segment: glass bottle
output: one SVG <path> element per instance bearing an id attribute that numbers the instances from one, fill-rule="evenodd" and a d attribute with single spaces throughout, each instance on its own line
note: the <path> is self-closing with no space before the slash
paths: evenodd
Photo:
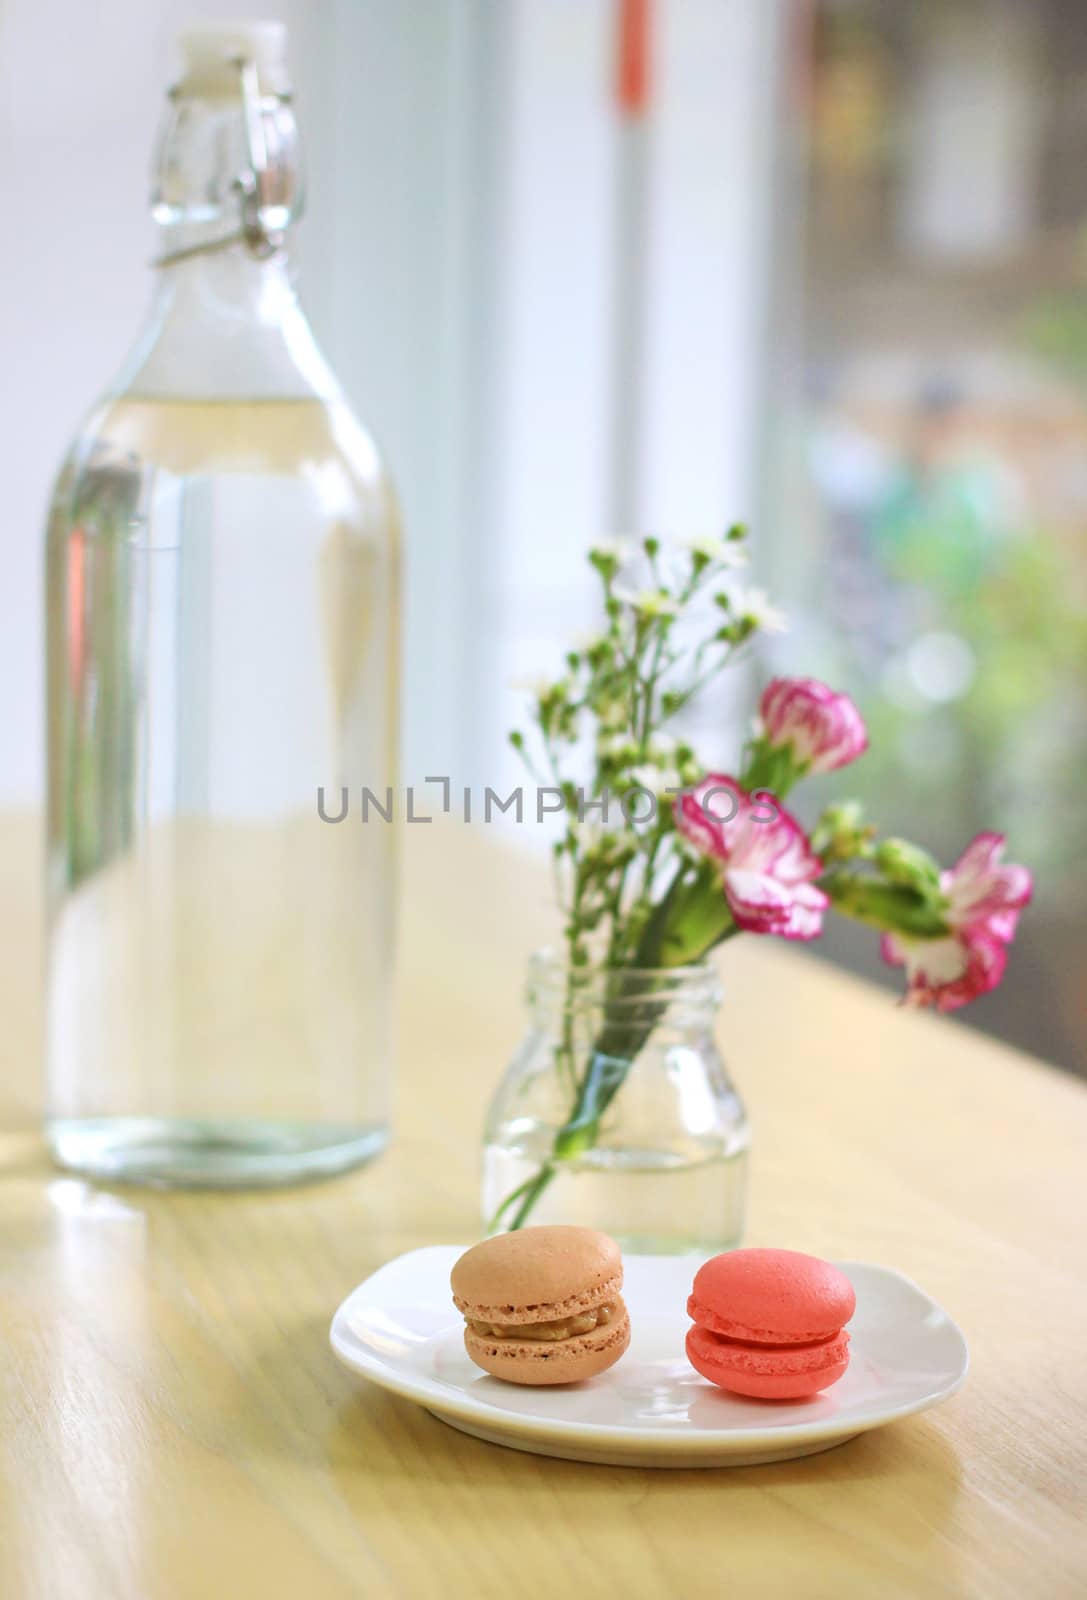
<path id="1" fill-rule="evenodd" d="M 162 232 L 157 285 L 148 321 L 121 373 L 74 442 L 53 491 L 47 539 L 48 812 L 47 1137 L 60 1164 L 88 1174 L 156 1183 L 225 1186 L 285 1182 L 345 1168 L 373 1156 L 387 1141 L 390 1061 L 389 997 L 393 910 L 393 828 L 352 805 L 341 823 L 341 795 L 396 781 L 398 537 L 394 499 L 377 450 L 344 401 L 294 294 L 284 248 L 301 203 L 296 133 L 283 66 L 283 27 L 265 24 L 189 35 L 158 151 L 152 213 Z"/>
<path id="2" fill-rule="evenodd" d="M 743 1232 L 749 1134 L 745 1110 L 729 1079 L 713 1035 L 721 995 L 715 970 L 707 965 L 657 971 L 599 970 L 580 973 L 572 984 L 565 963 L 546 952 L 531 959 L 527 989 L 529 1026 L 489 1107 L 484 1130 L 482 1214 L 485 1231 L 544 1223 L 579 1224 L 603 1229 L 628 1250 L 651 1253 L 716 1252 L 739 1245 Z"/>

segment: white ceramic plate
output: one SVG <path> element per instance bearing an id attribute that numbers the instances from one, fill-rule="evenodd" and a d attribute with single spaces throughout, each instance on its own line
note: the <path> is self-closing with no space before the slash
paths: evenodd
<path id="1" fill-rule="evenodd" d="M 697 1375 L 685 1359 L 686 1301 L 697 1262 L 690 1257 L 625 1256 L 624 1294 L 632 1321 L 632 1342 L 623 1359 L 607 1372 L 582 1384 L 538 1388 L 509 1385 L 484 1374 L 470 1362 L 462 1346 L 463 1321 L 450 1299 L 449 1274 L 461 1246 L 418 1249 L 388 1263 L 347 1296 L 331 1323 L 331 1347 L 342 1363 L 384 1388 L 422 1405 L 446 1423 L 489 1442 L 539 1454 L 599 1463 L 660 1467 L 713 1467 L 779 1461 L 823 1451 L 860 1433 L 935 1405 L 955 1392 L 967 1374 L 968 1356 L 963 1334 L 944 1310 L 912 1282 L 891 1269 L 864 1263 L 839 1262 L 857 1291 L 849 1370 L 838 1383 L 808 1402 L 764 1402 L 728 1395 Z"/>

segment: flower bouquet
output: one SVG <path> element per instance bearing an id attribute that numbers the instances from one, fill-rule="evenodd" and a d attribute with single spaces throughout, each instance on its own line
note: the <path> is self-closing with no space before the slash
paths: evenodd
<path id="1" fill-rule="evenodd" d="M 867 749 L 866 727 L 852 699 L 810 678 L 774 678 L 761 693 L 755 727 L 734 773 L 706 770 L 689 739 L 674 731 L 699 692 L 748 653 L 758 635 L 782 629 L 782 615 L 736 575 L 746 560 L 746 531 L 737 525 L 721 539 L 698 540 L 678 551 L 648 537 L 638 552 L 601 544 L 588 554 L 602 587 L 604 627 L 566 656 L 563 675 L 538 687 L 532 709 L 535 738 L 510 734 L 533 776 L 562 798 L 563 830 L 553 847 L 563 926 L 564 1017 L 576 1017 L 579 994 L 603 983 L 609 1001 L 587 1041 L 569 1021 L 555 1039 L 556 1067 L 568 1093 L 568 1114 L 531 1172 L 504 1194 L 489 1220 L 492 1230 L 521 1227 L 558 1174 L 594 1148 L 607 1113 L 676 994 L 674 975 L 697 970 L 712 949 L 741 933 L 808 941 L 817 938 L 830 911 L 878 929 L 884 960 L 906 969 L 906 1002 L 951 1011 L 997 986 L 1019 914 L 1032 894 L 1028 869 L 1002 863 L 1003 836 L 980 834 L 947 871 L 923 848 L 902 838 L 881 838 L 851 800 L 827 806 L 809 834 L 784 802 L 804 778 L 845 768 Z M 632 565 L 644 581 L 630 586 Z"/>

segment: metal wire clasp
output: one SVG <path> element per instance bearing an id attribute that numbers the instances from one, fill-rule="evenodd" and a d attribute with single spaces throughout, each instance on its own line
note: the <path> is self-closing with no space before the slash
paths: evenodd
<path id="1" fill-rule="evenodd" d="M 151 263 L 157 269 L 199 256 L 215 253 L 241 242 L 257 260 L 266 260 L 278 252 L 285 242 L 287 227 L 298 213 L 297 175 L 292 164 L 289 140 L 285 147 L 283 129 L 273 124 L 273 140 L 270 146 L 266 110 L 269 97 L 277 104 L 289 101 L 288 94 L 263 95 L 256 63 L 245 56 L 231 57 L 226 64 L 237 70 L 243 111 L 244 169 L 231 181 L 230 190 L 239 196 L 239 226 L 226 233 L 163 253 Z"/>
<path id="2" fill-rule="evenodd" d="M 265 213 L 264 200 L 269 182 L 270 166 L 263 118 L 261 89 L 255 61 L 239 56 L 230 62 L 238 71 L 243 107 L 243 123 L 248 167 L 234 181 L 233 186 L 240 195 L 242 234 L 249 249 L 258 259 L 267 259 L 282 246 L 286 229 L 270 225 Z"/>

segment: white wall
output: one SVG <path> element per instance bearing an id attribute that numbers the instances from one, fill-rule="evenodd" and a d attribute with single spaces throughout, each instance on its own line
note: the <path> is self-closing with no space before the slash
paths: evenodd
<path id="1" fill-rule="evenodd" d="M 471 729 L 472 707 L 464 686 L 470 667 L 477 560 L 469 557 L 482 535 L 470 481 L 476 431 L 476 361 L 482 352 L 475 317 L 489 217 L 480 215 L 487 153 L 480 143 L 479 117 L 489 112 L 491 56 L 503 9 L 487 0 L 326 0 L 307 6 L 298 0 L 304 24 L 296 27 L 300 116 L 313 183 L 298 250 L 305 305 L 344 386 L 389 458 L 400 494 L 405 530 L 404 766 L 409 778 L 452 771 Z"/>
<path id="2" fill-rule="evenodd" d="M 558 670 L 564 641 L 593 621 L 597 590 L 583 557 L 593 538 L 654 532 L 665 536 L 716 531 L 755 512 L 754 462 L 766 328 L 774 139 L 784 3 L 774 0 L 657 0 L 650 112 L 644 143 L 649 166 L 643 389 L 632 474 L 636 527 L 613 527 L 612 453 L 616 406 L 612 319 L 619 273 L 630 269 L 615 253 L 620 124 L 613 97 L 615 6 L 608 0 L 514 0 L 509 79 L 509 132 L 496 212 L 503 295 L 496 311 L 494 448 L 496 555 L 484 576 L 479 624 L 485 659 L 477 762 L 510 783 L 523 774 L 504 742 L 504 729 L 524 721 L 523 679 Z"/>

